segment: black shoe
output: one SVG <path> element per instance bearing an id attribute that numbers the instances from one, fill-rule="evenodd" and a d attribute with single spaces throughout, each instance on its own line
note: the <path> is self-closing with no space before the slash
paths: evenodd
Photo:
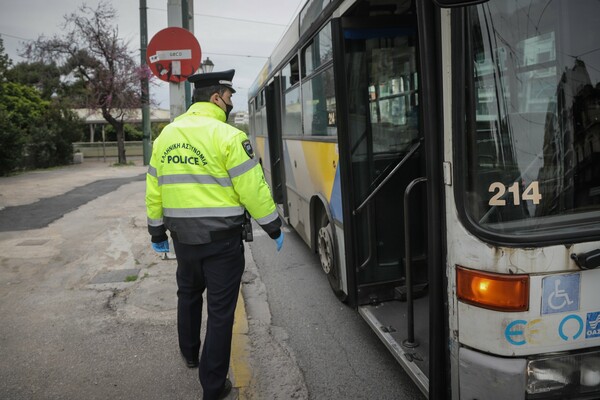
<path id="1" fill-rule="evenodd" d="M 182 353 L 181 355 L 185 362 L 187 367 L 191 369 L 192 368 L 197 368 L 199 365 L 199 360 L 197 359 L 187 359 Z"/>
<path id="2" fill-rule="evenodd" d="M 226 380 L 221 391 L 221 392 L 218 397 L 219 400 L 225 399 L 228 396 L 232 389 L 232 384 L 231 382 L 227 377 Z"/>

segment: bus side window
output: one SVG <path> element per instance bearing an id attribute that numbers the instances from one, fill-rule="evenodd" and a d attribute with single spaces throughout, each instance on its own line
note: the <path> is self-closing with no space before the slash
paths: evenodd
<path id="1" fill-rule="evenodd" d="M 282 77 L 282 90 L 286 90 L 290 88 L 294 85 L 299 82 L 300 75 L 298 58 L 296 55 L 283 69 L 281 73 Z"/>
<path id="2" fill-rule="evenodd" d="M 304 134 L 310 136 L 329 136 L 333 137 L 337 135 L 336 118 L 336 106 L 334 76 L 332 64 L 333 52 L 331 29 L 331 24 L 327 23 L 301 52 L 302 78 L 302 96 L 303 102 L 302 106 L 303 128 Z"/>
<path id="3" fill-rule="evenodd" d="M 316 136 L 337 136 L 336 117 L 336 105 L 333 68 L 327 68 L 327 69 L 313 76 L 302 83 L 302 93 L 303 99 L 302 112 L 304 131 L 305 135 Z"/>

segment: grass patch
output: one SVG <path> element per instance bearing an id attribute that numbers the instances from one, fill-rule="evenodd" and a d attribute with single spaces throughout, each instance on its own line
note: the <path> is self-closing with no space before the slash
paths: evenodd
<path id="1" fill-rule="evenodd" d="M 125 282 L 132 282 L 137 280 L 138 276 L 136 275 L 129 275 L 125 278 Z"/>

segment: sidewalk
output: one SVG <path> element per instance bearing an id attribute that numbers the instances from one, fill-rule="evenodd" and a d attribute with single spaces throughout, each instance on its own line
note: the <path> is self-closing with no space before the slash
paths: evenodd
<path id="1" fill-rule="evenodd" d="M 44 228 L 25 231 L 0 232 L 0 393 L 0 398 L 21 399 L 200 399 L 201 391 L 196 369 L 188 370 L 180 358 L 177 343 L 175 261 L 162 259 L 150 249 L 146 223 L 144 200 L 145 182 L 136 181 L 91 201 Z M 148 170 L 138 159 L 135 166 L 113 167 L 111 162 L 85 160 L 83 164 L 30 172 L 0 179 L 0 208 L 34 203 L 40 199 L 59 195 L 94 181 L 111 178 L 136 177 Z M 243 300 L 240 296 L 236 318 L 230 377 L 235 385 L 230 398 L 249 398 L 250 370 L 248 364 L 248 328 Z M 251 255 L 247 252 L 247 263 L 253 263 Z"/>

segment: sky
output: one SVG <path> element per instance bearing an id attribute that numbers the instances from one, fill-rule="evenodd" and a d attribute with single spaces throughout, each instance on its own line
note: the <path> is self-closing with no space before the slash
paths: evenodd
<path id="1" fill-rule="evenodd" d="M 194 34 L 200 44 L 203 61 L 208 57 L 215 65 L 214 71 L 235 69 L 236 73 L 233 82 L 236 92 L 232 99 L 234 104 L 233 112 L 247 110 L 248 90 L 271 53 L 306 0 L 193 0 L 194 14 Z M 99 0 L 3 0 L 0 15 L 0 35 L 4 42 L 5 51 L 15 63 L 24 60 L 18 55 L 26 42 L 42 36 L 49 38 L 56 34 L 60 35 L 64 16 L 77 11 L 83 3 L 95 9 Z M 128 45 L 135 60 L 140 62 L 140 0 L 110 0 L 118 15 L 116 22 L 120 36 Z M 169 0 L 146 0 L 147 5 L 148 37 L 149 42 L 158 31 L 168 27 L 167 7 Z M 154 79 L 150 89 L 152 98 L 159 108 L 169 109 L 169 91 L 167 83 Z"/>

